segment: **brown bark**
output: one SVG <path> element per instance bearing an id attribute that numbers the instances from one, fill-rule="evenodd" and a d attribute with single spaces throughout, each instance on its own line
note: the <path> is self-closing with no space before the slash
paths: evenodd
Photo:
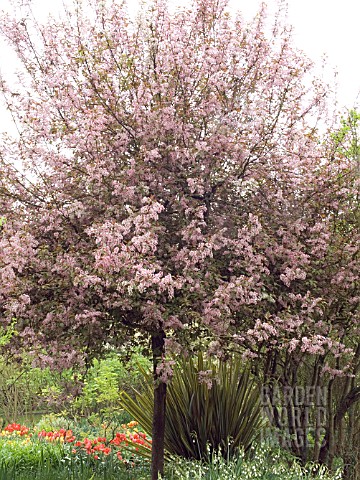
<path id="1" fill-rule="evenodd" d="M 151 480 L 158 480 L 159 474 L 163 475 L 164 471 L 164 448 L 165 426 L 166 402 L 166 384 L 160 380 L 157 371 L 157 367 L 164 353 L 164 346 L 165 334 L 163 330 L 152 334 L 151 340 L 152 342 L 153 364 L 154 390 L 154 406 L 152 432 L 152 455 L 151 476 Z"/>

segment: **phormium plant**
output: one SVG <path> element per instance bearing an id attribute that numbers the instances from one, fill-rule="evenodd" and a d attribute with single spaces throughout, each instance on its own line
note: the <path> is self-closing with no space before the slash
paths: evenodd
<path id="1" fill-rule="evenodd" d="M 186 458 L 209 459 L 214 452 L 220 452 L 225 457 L 231 457 L 241 448 L 247 451 L 258 435 L 263 424 L 263 420 L 258 386 L 240 360 L 235 358 L 223 361 L 206 358 L 201 354 L 194 358 L 182 359 L 175 365 L 172 379 L 168 386 L 168 394 L 165 431 L 165 448 L 167 453 L 179 455 Z M 145 390 L 141 393 L 137 391 L 135 401 L 124 391 L 121 396 L 122 406 L 138 421 L 145 431 L 151 431 L 153 408 L 153 378 L 151 374 L 143 370 Z"/>

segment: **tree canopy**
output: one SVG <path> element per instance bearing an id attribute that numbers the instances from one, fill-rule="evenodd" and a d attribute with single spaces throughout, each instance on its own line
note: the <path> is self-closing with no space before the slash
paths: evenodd
<path id="1" fill-rule="evenodd" d="M 151 337 L 155 355 L 154 376 L 166 382 L 169 366 L 162 362 L 166 351 L 174 352 L 200 344 L 219 355 L 228 348 L 240 351 L 245 357 L 264 358 L 280 351 L 296 358 L 305 354 L 326 356 L 323 368 L 332 374 L 351 366 L 359 331 L 359 226 L 352 212 L 358 209 L 359 178 L 349 158 L 330 140 L 323 142 L 315 127 L 317 119 L 325 119 L 326 88 L 314 78 L 310 84 L 311 64 L 293 45 L 287 26 L 277 21 L 270 39 L 264 34 L 265 10 L 261 10 L 251 24 L 229 14 L 224 0 L 195 0 L 189 8 L 169 13 L 166 1 L 154 1 L 140 20 L 131 21 L 122 2 L 76 1 L 60 21 L 50 18 L 44 26 L 32 21 L 30 16 L 2 16 L 2 32 L 15 50 L 23 66 L 18 87 L 1 80 L 1 89 L 19 130 L 19 139 L 4 139 L 1 147 L 0 184 L 1 213 L 6 219 L 0 238 L 0 294 L 2 323 L 17 321 L 13 347 L 30 350 L 38 362 L 63 368 L 103 351 L 104 346 L 117 346 L 136 333 Z M 342 366 L 334 359 L 345 358 Z"/>

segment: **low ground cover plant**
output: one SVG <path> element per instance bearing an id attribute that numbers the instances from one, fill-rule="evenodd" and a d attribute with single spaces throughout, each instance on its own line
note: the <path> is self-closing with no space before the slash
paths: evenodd
<path id="1" fill-rule="evenodd" d="M 272 447 L 266 444 L 261 444 L 251 448 L 250 455 L 245 455 L 243 450 L 238 452 L 237 456 L 232 459 L 226 459 L 221 454 L 213 454 L 210 461 L 206 463 L 192 460 L 192 461 L 178 457 L 174 457 L 171 462 L 167 463 L 166 480 L 285 480 L 340 480 L 342 477 L 341 469 L 331 473 L 325 467 L 312 464 L 302 467 L 296 459 L 288 453 L 278 448 Z"/>

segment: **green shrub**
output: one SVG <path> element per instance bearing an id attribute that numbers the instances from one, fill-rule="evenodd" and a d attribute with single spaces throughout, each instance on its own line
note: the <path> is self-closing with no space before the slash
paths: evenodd
<path id="1" fill-rule="evenodd" d="M 131 420 L 121 407 L 119 401 L 121 391 L 131 392 L 133 387 L 137 388 L 141 388 L 141 375 L 137 365 L 139 364 L 148 369 L 149 360 L 136 351 L 128 360 L 124 361 L 121 355 L 116 352 L 111 352 L 102 360 L 94 359 L 93 364 L 83 379 L 84 386 L 80 395 L 72 404 L 72 409 L 75 415 L 82 415 L 86 417 L 90 417 L 96 415 L 103 421 L 115 420 L 119 423 L 126 423 Z"/>
<path id="2" fill-rule="evenodd" d="M 185 458 L 204 459 L 209 459 L 213 452 L 220 452 L 225 457 L 232 457 L 240 447 L 247 451 L 260 432 L 263 422 L 259 390 L 247 369 L 243 369 L 242 363 L 238 360 L 234 359 L 224 362 L 210 359 L 205 360 L 200 353 L 196 359 L 181 359 L 174 368 L 174 374 L 167 391 L 167 406 L 165 436 L 165 448 L 168 454 L 174 454 Z M 142 369 L 145 384 L 143 393 L 136 392 L 136 398 L 132 399 L 125 391 L 121 394 L 121 404 L 139 423 L 146 432 L 151 433 L 153 408 L 153 379 L 151 374 Z M 207 371 L 207 379 L 212 382 L 212 388 L 208 386 L 207 382 L 200 382 L 198 377 Z"/>

